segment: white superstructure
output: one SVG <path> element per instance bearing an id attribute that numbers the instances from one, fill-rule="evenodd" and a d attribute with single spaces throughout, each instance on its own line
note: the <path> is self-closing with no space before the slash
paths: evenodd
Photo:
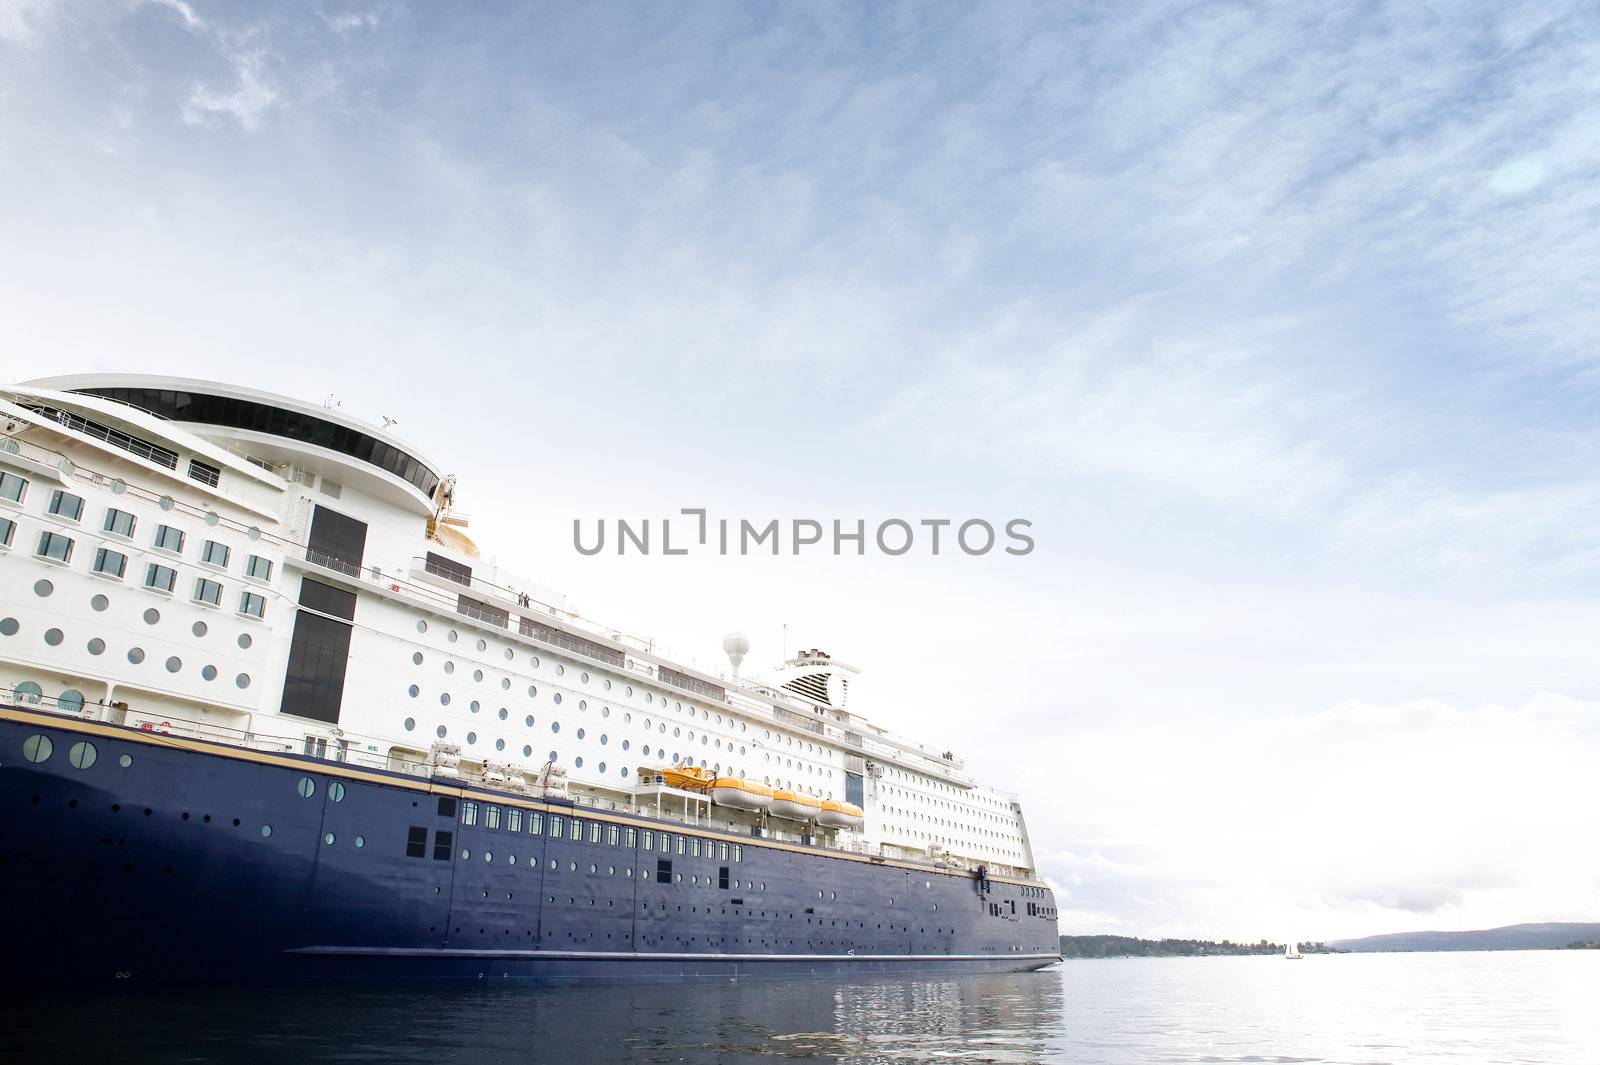
<path id="1" fill-rule="evenodd" d="M 0 388 L 0 688 L 138 727 L 198 731 L 407 771 L 433 769 L 455 749 L 466 771 L 534 789 L 555 769 L 580 803 L 621 804 L 662 800 L 643 798 L 639 767 L 687 763 L 809 797 L 855 803 L 865 812 L 863 827 L 823 830 L 837 845 L 894 858 L 929 860 L 1031 877 L 1034 863 L 1018 802 L 971 779 L 953 753 L 931 750 L 873 724 L 849 703 L 851 667 L 816 649 L 800 653 L 775 672 L 744 679 L 716 676 L 665 659 L 641 642 L 567 612 L 560 594 L 484 562 L 462 528 L 453 479 L 395 435 L 326 407 L 230 385 L 146 375 L 92 373 Z M 710 817 L 715 812 L 685 802 L 684 817 Z M 749 642 L 732 633 L 727 650 L 742 656 Z M 774 821 L 775 836 L 804 830 Z"/>

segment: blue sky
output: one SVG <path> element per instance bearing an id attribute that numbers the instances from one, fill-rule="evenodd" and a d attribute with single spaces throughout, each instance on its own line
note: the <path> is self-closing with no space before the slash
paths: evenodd
<path id="1" fill-rule="evenodd" d="M 861 710 L 963 752 L 985 778 L 1007 778 L 1029 802 L 1035 842 L 1075 929 L 1287 937 L 1594 916 L 1600 861 L 1567 845 L 1599 827 L 1578 781 L 1600 751 L 1594 671 L 1600 482 L 1596 477 L 1599 18 L 1585 5 L 1350 4 L 1333 11 L 1239 4 L 981 5 L 275 5 L 0 0 L 0 369 L 16 377 L 99 367 L 217 376 L 401 419 L 398 429 L 459 474 L 483 546 L 565 587 L 580 605 L 710 662 L 728 624 L 752 631 L 752 664 L 777 657 L 782 627 L 863 666 Z M 670 513 L 699 504 L 732 516 L 1032 518 L 1040 548 L 1026 559 L 583 559 L 570 549 L 571 519 Z"/>

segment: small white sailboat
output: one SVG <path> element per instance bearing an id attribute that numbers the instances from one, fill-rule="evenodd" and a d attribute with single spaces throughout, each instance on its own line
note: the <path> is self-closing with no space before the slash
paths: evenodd
<path id="1" fill-rule="evenodd" d="M 1290 942 L 1286 948 L 1285 958 L 1289 960 L 1300 960 L 1302 956 L 1297 942 Z"/>

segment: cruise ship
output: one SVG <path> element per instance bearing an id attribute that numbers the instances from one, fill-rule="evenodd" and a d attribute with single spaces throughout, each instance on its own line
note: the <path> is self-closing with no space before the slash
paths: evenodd
<path id="1" fill-rule="evenodd" d="M 228 384 L 141 374 L 85 374 L 0 387 L 0 911 L 11 915 L 0 975 L 7 984 L 651 981 L 924 971 L 1021 971 L 1058 961 L 1055 896 L 1037 872 L 1019 800 L 973 779 L 957 756 L 879 726 L 849 700 L 855 667 L 813 648 L 769 672 L 740 677 L 747 640 L 728 638 L 729 668 L 705 672 L 566 608 L 563 595 L 487 560 L 467 533 L 455 478 L 391 432 L 322 405 Z"/>

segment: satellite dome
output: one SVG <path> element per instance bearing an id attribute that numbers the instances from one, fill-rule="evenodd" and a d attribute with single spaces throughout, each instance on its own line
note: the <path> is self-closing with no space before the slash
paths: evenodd
<path id="1" fill-rule="evenodd" d="M 729 659 L 734 674 L 737 678 L 743 659 L 751 648 L 750 640 L 742 631 L 736 628 L 728 632 L 723 639 L 722 646 Z"/>

